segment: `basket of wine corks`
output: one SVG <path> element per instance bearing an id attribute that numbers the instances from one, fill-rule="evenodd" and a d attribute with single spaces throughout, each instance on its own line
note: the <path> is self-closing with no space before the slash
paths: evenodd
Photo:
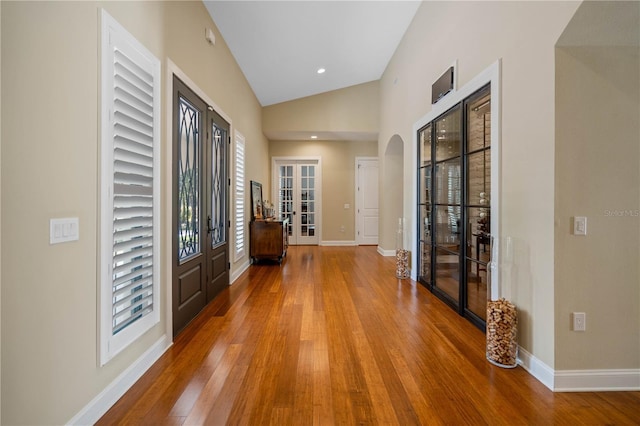
<path id="1" fill-rule="evenodd" d="M 502 367 L 509 368 L 513 368 L 517 366 L 518 345 L 517 342 L 517 311 L 515 305 L 504 298 L 496 300 L 489 300 L 487 304 L 486 335 L 487 344 L 486 355 L 487 359 L 493 364 Z"/>

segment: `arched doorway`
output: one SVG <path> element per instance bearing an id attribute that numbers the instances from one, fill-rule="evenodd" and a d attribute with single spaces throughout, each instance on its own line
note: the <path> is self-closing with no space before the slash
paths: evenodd
<path id="1" fill-rule="evenodd" d="M 390 139 L 385 150 L 381 186 L 381 205 L 380 224 L 380 239 L 379 246 L 383 254 L 388 255 L 395 255 L 395 240 L 398 218 L 403 217 L 404 189 L 404 141 L 399 135 L 395 134 Z"/>

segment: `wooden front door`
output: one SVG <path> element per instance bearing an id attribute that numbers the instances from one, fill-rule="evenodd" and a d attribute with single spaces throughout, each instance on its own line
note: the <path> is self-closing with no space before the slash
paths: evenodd
<path id="1" fill-rule="evenodd" d="M 228 265 L 228 163 L 229 125 L 199 97 L 180 80 L 174 77 L 173 100 L 173 165 L 173 207 L 174 211 L 173 242 L 174 259 L 172 292 L 173 334 L 177 335 L 229 282 Z"/>

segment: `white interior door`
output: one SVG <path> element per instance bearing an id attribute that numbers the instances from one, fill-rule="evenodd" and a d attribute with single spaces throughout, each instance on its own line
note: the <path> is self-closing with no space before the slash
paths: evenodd
<path id="1" fill-rule="evenodd" d="M 321 186 L 319 160 L 276 159 L 274 163 L 274 189 L 277 212 L 282 219 L 289 218 L 288 232 L 290 245 L 317 245 L 319 241 Z"/>
<path id="2" fill-rule="evenodd" d="M 356 160 L 356 243 L 359 245 L 378 245 L 378 223 L 379 219 L 378 212 L 378 158 L 357 157 Z"/>

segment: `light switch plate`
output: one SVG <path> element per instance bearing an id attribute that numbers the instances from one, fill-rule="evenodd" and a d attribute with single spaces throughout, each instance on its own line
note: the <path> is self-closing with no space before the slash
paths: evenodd
<path id="1" fill-rule="evenodd" d="M 75 241 L 79 239 L 79 219 L 75 217 L 73 218 L 62 218 L 50 219 L 50 244 L 56 244 L 66 242 Z"/>

